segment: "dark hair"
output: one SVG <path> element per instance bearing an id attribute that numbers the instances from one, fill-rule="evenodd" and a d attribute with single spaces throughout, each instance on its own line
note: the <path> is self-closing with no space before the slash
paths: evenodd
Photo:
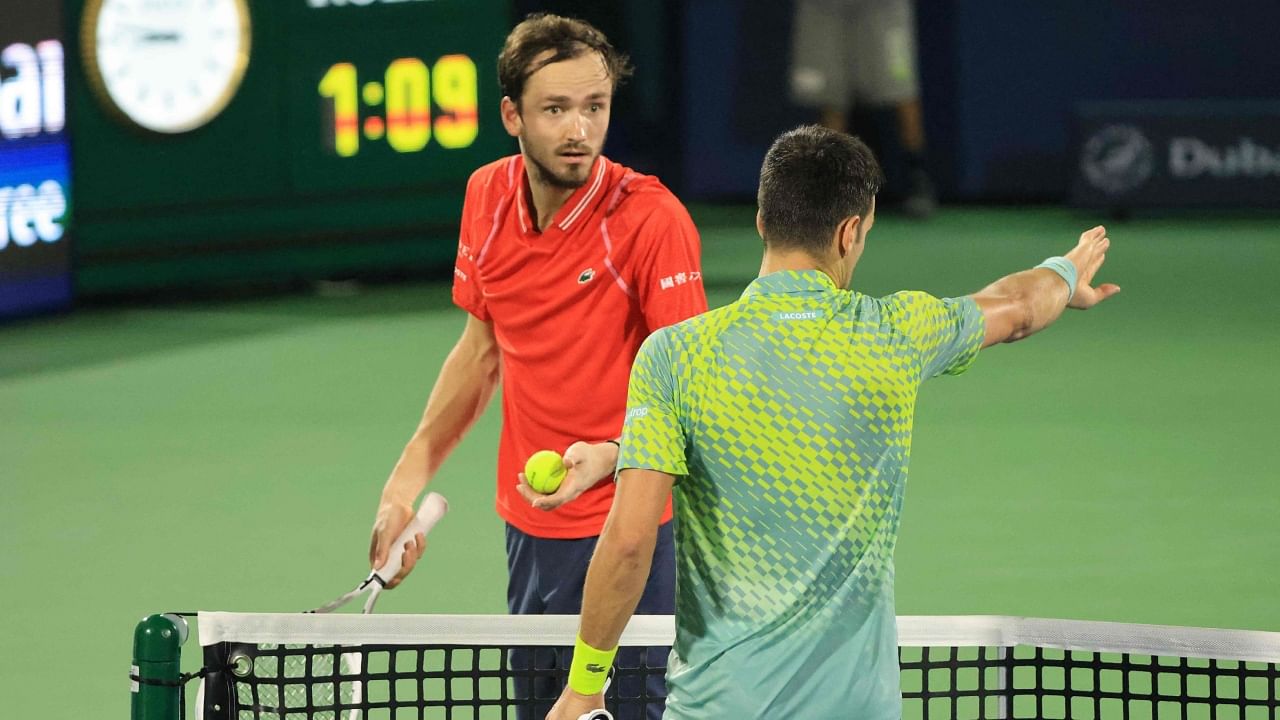
<path id="1" fill-rule="evenodd" d="M 858 138 L 816 125 L 800 126 L 780 135 L 768 150 L 762 165 L 758 193 L 764 240 L 768 247 L 800 249 L 819 257 L 826 255 L 835 230 L 846 219 L 855 215 L 865 216 L 884 181 L 883 173 L 871 150 Z"/>
<path id="2" fill-rule="evenodd" d="M 633 72 L 627 56 L 618 52 L 609 42 L 603 33 L 585 21 L 546 13 L 535 13 L 529 15 L 510 32 L 498 57 L 498 78 L 502 92 L 519 106 L 526 81 L 533 73 L 549 64 L 575 58 L 589 52 L 599 52 L 615 88 Z M 535 58 L 548 51 L 554 51 L 552 55 L 535 63 Z"/>

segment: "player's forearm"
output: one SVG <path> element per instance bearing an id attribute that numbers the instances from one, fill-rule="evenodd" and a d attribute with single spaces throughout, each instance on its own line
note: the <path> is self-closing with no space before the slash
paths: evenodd
<path id="1" fill-rule="evenodd" d="M 1085 311 L 1121 291 L 1113 282 L 1093 286 L 1094 277 L 1104 262 L 1111 243 L 1104 226 L 1097 226 L 1082 233 L 1076 246 L 1064 255 L 1050 258 L 1036 268 L 1007 276 L 972 296 L 983 311 L 985 323 L 984 347 L 1003 342 L 1011 342 L 1025 338 L 1052 324 L 1067 306 Z"/>
<path id="2" fill-rule="evenodd" d="M 601 536 L 587 574 L 584 590 L 580 633 L 581 639 L 593 647 L 605 649 L 615 647 L 639 601 L 649 576 L 657 537 L 656 523 L 651 531 L 631 535 L 620 530 L 612 517 Z"/>
<path id="3" fill-rule="evenodd" d="M 500 354 L 496 346 L 459 342 L 446 358 L 429 398 L 421 421 L 407 444 L 383 490 L 382 500 L 410 504 L 422 491 L 448 456 L 483 413 L 495 390 L 500 376 Z"/>
<path id="4" fill-rule="evenodd" d="M 1070 294 L 1070 289 L 1061 277 L 1053 271 L 1045 268 L 1036 268 L 1006 276 L 973 295 L 986 317 L 987 331 L 983 346 L 1020 340 L 1044 329 L 1056 321 L 1066 307 Z"/>
<path id="5" fill-rule="evenodd" d="M 615 647 L 642 594 L 650 572 L 658 535 L 658 529 L 668 503 L 675 477 L 658 471 L 630 468 L 619 473 L 613 504 L 588 571 L 584 591 L 580 638 L 591 647 L 606 650 Z"/>

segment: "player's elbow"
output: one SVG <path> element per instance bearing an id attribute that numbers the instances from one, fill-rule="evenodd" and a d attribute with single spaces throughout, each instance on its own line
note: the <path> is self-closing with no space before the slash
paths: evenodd
<path id="1" fill-rule="evenodd" d="M 473 376 L 484 381 L 493 382 L 498 378 L 501 364 L 501 351 L 490 325 L 472 319 L 455 347 L 452 354 Z"/>
<path id="2" fill-rule="evenodd" d="M 482 349 L 475 357 L 475 361 L 479 372 L 488 383 L 496 383 L 500 377 L 501 359 L 501 354 L 497 345 L 493 344 Z"/>
<path id="3" fill-rule="evenodd" d="M 652 538 L 640 533 L 617 533 L 611 538 L 615 557 L 620 563 L 633 564 L 652 553 L 654 543 Z"/>
<path id="4" fill-rule="evenodd" d="M 1034 332 L 1037 321 L 1033 299 L 1025 291 L 1019 293 L 1013 300 L 1010 315 L 1010 329 L 1005 342 L 1011 342 L 1023 339 Z"/>
<path id="5" fill-rule="evenodd" d="M 651 557 L 656 543 L 656 532 L 647 532 L 639 528 L 626 527 L 615 523 L 609 523 L 602 534 L 601 546 L 607 549 L 610 561 L 624 566 L 635 567 Z"/>
<path id="6" fill-rule="evenodd" d="M 609 562 L 617 569 L 628 575 L 640 573 L 646 569 L 647 562 L 638 545 L 623 545 L 614 547 L 608 558 Z"/>
<path id="7" fill-rule="evenodd" d="M 986 318 L 986 336 L 984 342 L 984 347 L 996 344 L 1015 341 L 1024 338 L 1034 331 L 1036 319 L 1034 305 L 1031 298 L 1022 290 L 1012 289 L 998 294 L 983 294 L 975 297 Z"/>

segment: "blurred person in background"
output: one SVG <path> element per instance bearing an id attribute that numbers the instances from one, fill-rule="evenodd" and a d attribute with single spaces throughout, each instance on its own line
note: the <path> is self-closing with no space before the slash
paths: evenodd
<path id="1" fill-rule="evenodd" d="M 819 109 L 821 125 L 840 132 L 850 131 L 849 112 L 856 106 L 894 108 L 897 140 L 905 154 L 905 178 L 888 178 L 904 189 L 902 208 L 910 217 L 927 218 L 937 209 L 936 191 L 925 167 L 925 141 L 917 64 L 915 21 L 912 0 L 796 0 L 794 15 L 790 83 L 793 100 L 800 105 Z"/>

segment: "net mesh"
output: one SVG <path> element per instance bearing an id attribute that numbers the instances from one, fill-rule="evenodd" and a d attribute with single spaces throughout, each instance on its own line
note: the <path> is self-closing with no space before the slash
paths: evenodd
<path id="1" fill-rule="evenodd" d="M 900 648 L 905 718 L 1019 718 L 1049 720 L 1169 719 L 1192 720 L 1277 720 L 1280 716 L 1280 664 L 1271 663 L 1019 646 L 1008 647 L 958 647 Z"/>
<path id="2" fill-rule="evenodd" d="M 214 667 L 234 667 L 239 657 L 247 671 L 230 671 L 217 681 L 226 686 L 207 693 L 203 717 L 248 720 L 358 720 L 369 718 L 469 720 L 542 717 L 558 697 L 565 682 L 573 648 L 467 645 L 419 646 L 387 645 L 340 646 L 224 643 L 206 648 L 206 662 Z M 654 647 L 619 653 L 606 699 L 618 720 L 660 717 L 664 701 L 660 681 L 665 671 L 666 649 Z"/>
<path id="3" fill-rule="evenodd" d="M 932 720 L 1001 718 L 1078 719 L 1280 720 L 1280 634 L 993 618 L 977 625 L 964 618 L 899 618 L 903 718 Z M 220 670 L 207 678 L 202 710 L 204 718 L 246 720 L 307 720 L 541 718 L 564 686 L 571 650 L 553 645 L 573 636 L 577 619 L 492 618 L 487 632 L 474 622 L 461 629 L 437 620 L 419 628 L 401 615 L 336 621 L 327 644 L 325 621 L 309 620 L 304 632 L 291 617 L 274 630 L 257 616 L 250 617 L 241 634 L 224 622 L 209 640 L 201 624 L 206 667 Z M 608 696 L 609 709 L 621 720 L 660 717 L 663 702 L 661 682 L 670 634 L 669 617 L 652 632 L 625 635 Z M 282 642 L 292 631 L 299 635 L 297 643 Z"/>

